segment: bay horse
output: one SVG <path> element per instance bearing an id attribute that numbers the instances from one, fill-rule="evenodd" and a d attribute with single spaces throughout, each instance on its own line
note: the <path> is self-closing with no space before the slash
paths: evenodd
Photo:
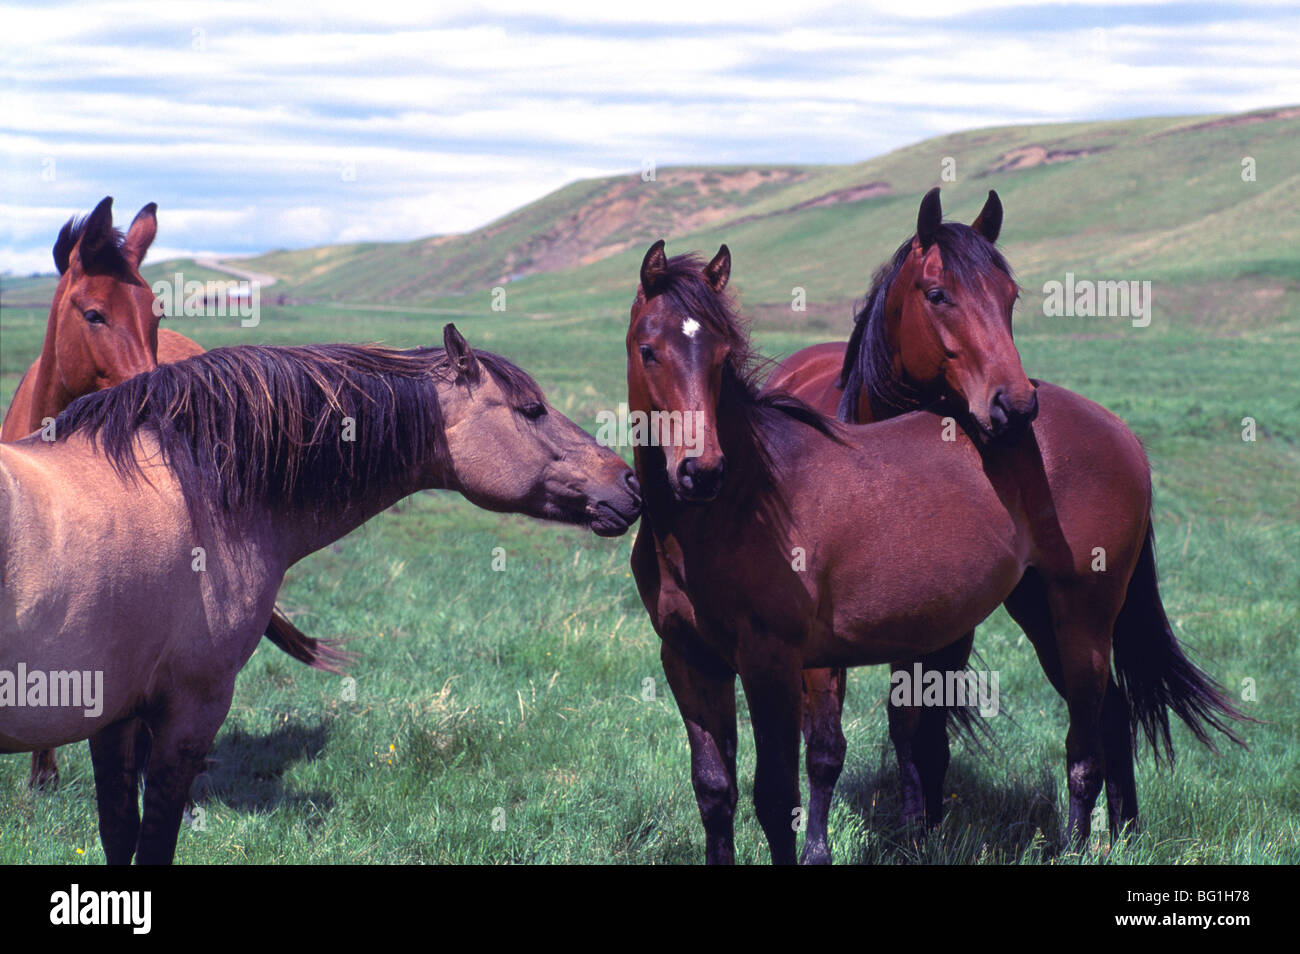
<path id="1" fill-rule="evenodd" d="M 867 423 L 923 408 L 954 418 L 991 454 L 1019 439 L 1037 414 L 1036 388 L 1024 372 L 1012 335 L 1012 312 L 1020 292 L 1009 265 L 996 246 L 1005 214 L 998 192 L 990 190 L 981 211 L 969 226 L 943 220 L 939 187 L 924 195 L 917 214 L 915 235 L 904 241 L 877 274 L 857 315 L 851 341 L 820 344 L 797 351 L 776 366 L 765 388 L 791 394 L 825 415 L 854 423 Z M 980 718 L 972 709 L 889 705 L 886 712 L 899 763 L 903 823 L 937 825 L 943 814 L 942 784 L 949 760 L 947 722 L 972 732 Z M 803 861 L 829 861 L 827 826 L 831 797 L 847 751 L 840 723 L 847 677 L 844 669 L 806 671 L 804 732 L 810 797 Z M 964 670 L 973 645 L 974 631 L 937 655 L 895 662 L 893 672 Z"/>
<path id="2" fill-rule="evenodd" d="M 804 669 L 884 664 L 938 653 L 960 642 L 1002 602 L 1033 640 L 1048 675 L 1067 701 L 1070 725 L 1066 740 L 1070 835 L 1078 844 L 1089 836 L 1091 811 L 1104 782 L 1113 811 L 1126 821 L 1137 816 L 1132 743 L 1136 724 L 1170 748 L 1168 710 L 1172 709 L 1208 745 L 1212 728 L 1239 742 L 1224 720 L 1238 716 L 1216 685 L 1185 658 L 1165 617 L 1156 586 L 1150 527 L 1151 473 L 1140 443 L 1114 414 L 1070 391 L 1042 382 L 1037 387 L 1038 416 L 1021 440 L 1001 454 L 985 455 L 971 436 L 918 411 L 864 426 L 837 423 L 782 392 L 760 392 L 750 343 L 726 293 L 731 257 L 725 245 L 708 264 L 692 254 L 668 259 L 661 240 L 645 254 L 627 336 L 629 410 L 698 415 L 694 447 L 663 441 L 634 449 L 645 504 L 631 562 L 640 595 L 662 644 L 661 659 L 688 732 L 692 774 L 710 864 L 733 862 L 737 740 L 735 680 L 739 675 L 749 707 L 757 755 L 754 802 L 774 863 L 794 863 L 800 806 L 798 764 Z M 1084 456 L 1089 468 L 1069 464 Z"/>
<path id="3" fill-rule="evenodd" d="M 60 277 L 50 310 L 42 351 L 22 378 L 0 428 L 0 442 L 14 442 L 42 428 L 45 421 L 54 419 L 77 397 L 118 384 L 139 373 L 202 353 L 204 349 L 186 336 L 160 325 L 160 314 L 155 308 L 155 296 L 138 269 L 157 234 L 157 203 L 149 203 L 138 212 L 125 235 L 113 228 L 112 198 L 106 196 L 86 218 L 71 218 L 61 229 L 52 252 Z M 317 669 L 338 673 L 349 656 L 327 641 L 305 636 L 276 609 L 267 628 L 266 637 L 292 657 Z M 54 750 L 33 752 L 28 786 L 50 792 L 58 787 L 59 773 Z"/>
<path id="4" fill-rule="evenodd" d="M 619 535 L 638 517 L 641 496 L 633 473 L 617 454 L 550 407 L 527 373 L 495 354 L 473 351 L 452 324 L 444 329 L 444 347 L 406 351 L 359 345 L 218 348 L 176 364 L 161 365 L 120 385 L 76 399 L 55 421 L 56 442 L 34 436 L 0 447 L 0 752 L 28 751 L 89 738 L 92 754 L 102 843 L 108 863 L 170 863 L 192 782 L 230 706 L 236 676 L 262 637 L 285 571 L 415 490 L 455 489 L 477 506 L 584 526 L 601 535 Z M 103 680 L 97 711 L 64 704 L 32 708 L 32 686 L 17 686 L 12 676 L 21 664 L 27 673 L 96 673 Z M 137 800 L 138 773 L 144 770 L 143 818 Z M 27 707 L 2 695 L 28 691 Z"/>

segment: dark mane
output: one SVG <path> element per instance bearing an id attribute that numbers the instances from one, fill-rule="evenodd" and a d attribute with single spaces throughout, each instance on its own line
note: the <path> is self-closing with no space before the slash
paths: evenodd
<path id="1" fill-rule="evenodd" d="M 858 391 L 865 389 L 875 418 L 879 420 L 936 403 L 909 382 L 895 377 L 893 367 L 893 352 L 888 340 L 885 313 L 889 293 L 911 250 L 913 239 L 909 237 L 874 275 L 871 288 L 855 316 L 855 326 L 846 349 L 844 363 L 837 385 L 843 389 L 838 416 L 843 421 L 858 423 Z M 959 284 L 970 288 L 984 275 L 996 269 L 1013 278 L 1010 266 L 995 246 L 968 225 L 944 222 L 938 229 L 936 238 L 945 270 L 953 274 Z"/>
<path id="2" fill-rule="evenodd" d="M 56 420 L 55 431 L 60 442 L 80 432 L 102 451 L 117 472 L 130 480 L 142 474 L 134 446 L 137 433 L 155 436 L 164 460 L 178 479 L 192 516 L 199 521 L 209 512 L 230 515 L 258 505 L 321 514 L 340 511 L 370 496 L 398 489 L 420 462 L 431 462 L 442 474 L 450 474 L 450 461 L 436 384 L 457 379 L 457 371 L 441 347 L 399 351 L 372 345 L 333 344 L 292 347 L 244 346 L 215 349 L 175 364 L 165 364 L 120 385 L 76 399 Z M 511 400 L 520 404 L 543 399 L 533 379 L 509 361 L 487 352 L 475 352 L 481 366 L 499 382 Z M 353 419 L 353 440 L 344 440 L 345 418 Z"/>
<path id="3" fill-rule="evenodd" d="M 838 440 L 832 422 L 798 398 L 780 391 L 764 392 L 759 385 L 770 370 L 770 360 L 758 355 L 751 343 L 747 324 L 738 314 L 728 291 L 715 292 L 703 275 L 704 261 L 696 253 L 687 253 L 668 259 L 666 271 L 655 287 L 653 294 L 665 296 L 676 310 L 695 318 L 730 345 L 731 350 L 723 372 L 723 400 L 732 400 L 747 410 L 756 425 L 764 410 L 775 410 Z"/>
<path id="4" fill-rule="evenodd" d="M 107 237 L 111 240 L 99 242 L 94 249 L 83 249 L 83 265 L 89 270 L 103 271 L 121 282 L 135 283 L 135 278 L 121 248 L 125 238 L 121 230 L 112 228 Z M 60 276 L 68 270 L 72 250 L 83 237 L 90 215 L 69 218 L 61 229 L 53 249 L 53 256 Z"/>

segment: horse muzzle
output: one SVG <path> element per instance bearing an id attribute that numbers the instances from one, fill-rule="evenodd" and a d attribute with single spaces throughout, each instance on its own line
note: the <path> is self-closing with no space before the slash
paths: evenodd
<path id="1" fill-rule="evenodd" d="M 624 474 L 622 490 L 610 498 L 596 501 L 589 511 L 588 527 L 597 535 L 609 537 L 618 536 L 626 532 L 639 516 L 642 508 L 642 499 L 640 485 L 634 473 L 629 470 Z"/>
<path id="2" fill-rule="evenodd" d="M 989 406 L 989 422 L 987 426 L 980 422 L 980 430 L 987 443 L 1001 445 L 1013 445 L 1023 437 L 1038 414 L 1038 403 L 1036 390 L 1030 389 L 1027 399 L 1016 402 L 1012 401 L 1004 389 L 1000 388 L 995 392 Z"/>
<path id="3" fill-rule="evenodd" d="M 677 468 L 674 489 L 680 500 L 692 503 L 706 503 L 715 499 L 722 489 L 725 473 L 725 458 L 719 457 L 717 463 L 711 467 L 701 464 L 699 458 L 688 458 L 682 461 Z"/>

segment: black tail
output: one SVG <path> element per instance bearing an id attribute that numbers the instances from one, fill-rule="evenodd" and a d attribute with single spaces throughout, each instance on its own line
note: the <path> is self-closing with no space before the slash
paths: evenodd
<path id="1" fill-rule="evenodd" d="M 355 655 L 336 648 L 336 641 L 318 639 L 306 636 L 284 617 L 277 607 L 265 631 L 265 637 L 290 656 L 314 668 L 338 674 L 345 673 L 340 667 L 354 660 Z"/>
<path id="2" fill-rule="evenodd" d="M 1118 683 L 1128 700 L 1132 729 L 1142 728 L 1159 764 L 1162 754 L 1172 764 L 1174 757 L 1168 714 L 1170 709 L 1186 724 L 1200 742 L 1217 752 L 1210 730 L 1216 730 L 1238 745 L 1246 745 L 1229 727 L 1228 720 L 1257 722 L 1233 708 L 1220 685 L 1200 670 L 1184 654 L 1168 621 L 1159 594 L 1155 560 L 1153 527 L 1149 526 L 1147 536 L 1113 631 L 1113 657 Z"/>

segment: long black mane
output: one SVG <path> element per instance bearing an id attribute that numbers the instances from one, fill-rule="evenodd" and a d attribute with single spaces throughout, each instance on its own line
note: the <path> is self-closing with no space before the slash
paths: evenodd
<path id="1" fill-rule="evenodd" d="M 922 391 L 912 382 L 899 379 L 894 372 L 894 349 L 888 338 L 886 304 L 893 285 L 911 252 L 913 237 L 905 241 L 874 276 L 871 288 L 855 315 L 855 326 L 846 349 L 844 363 L 837 385 L 843 389 L 838 416 L 843 422 L 858 423 L 858 392 L 865 388 L 875 420 L 880 420 L 938 403 L 937 398 Z M 994 245 L 969 226 L 953 222 L 939 225 L 936 237 L 945 270 L 953 274 L 962 286 L 975 287 L 981 276 L 997 269 L 1014 279 L 1010 266 Z"/>
<path id="2" fill-rule="evenodd" d="M 245 346 L 215 349 L 174 364 L 165 364 L 115 387 L 78 398 L 57 418 L 54 428 L 60 442 L 80 432 L 102 451 L 117 472 L 129 480 L 142 474 L 135 447 L 137 435 L 147 433 L 156 439 L 163 458 L 178 479 L 192 516 L 238 513 L 256 505 L 316 514 L 335 513 L 374 495 L 402 488 L 417 466 L 432 466 L 446 476 L 452 470 L 436 383 L 456 380 L 459 372 L 441 347 L 399 351 L 372 345 L 331 344 L 291 347 Z M 475 351 L 476 358 L 517 404 L 541 400 L 540 389 L 526 373 L 498 355 Z"/>

